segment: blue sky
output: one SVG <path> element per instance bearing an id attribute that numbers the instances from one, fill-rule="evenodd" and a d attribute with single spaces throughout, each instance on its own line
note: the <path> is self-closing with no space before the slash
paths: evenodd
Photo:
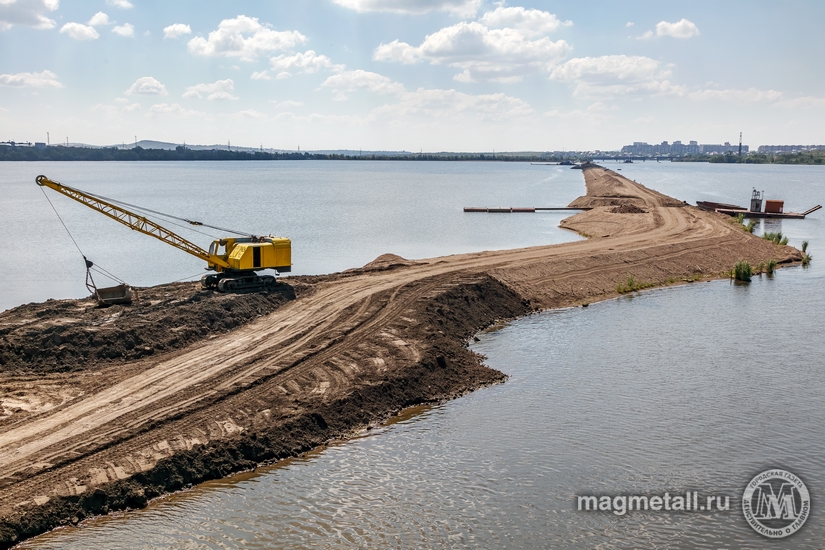
<path id="1" fill-rule="evenodd" d="M 206 144 L 213 143 L 293 149 L 449 150 L 478 151 L 614 149 L 633 141 L 697 140 L 701 143 L 735 142 L 741 130 L 748 145 L 822 143 L 825 124 L 824 3 L 819 1 L 751 2 L 489 2 L 481 0 L 326 0 L 278 1 L 0 0 L 0 140 L 35 141 L 70 141 L 105 145 L 143 139 Z"/>

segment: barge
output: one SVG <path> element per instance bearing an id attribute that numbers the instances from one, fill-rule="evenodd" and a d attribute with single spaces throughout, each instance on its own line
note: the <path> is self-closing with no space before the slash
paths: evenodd
<path id="1" fill-rule="evenodd" d="M 707 201 L 697 201 L 697 205 L 701 210 L 713 211 L 732 216 L 736 216 L 741 214 L 748 218 L 769 218 L 792 219 L 803 219 L 808 215 L 822 208 L 822 205 L 817 205 L 801 213 L 784 211 L 784 201 L 780 200 L 763 200 L 764 191 L 761 192 L 754 189 L 752 193 L 750 208 L 730 204 Z M 763 201 L 765 206 L 763 211 Z"/>

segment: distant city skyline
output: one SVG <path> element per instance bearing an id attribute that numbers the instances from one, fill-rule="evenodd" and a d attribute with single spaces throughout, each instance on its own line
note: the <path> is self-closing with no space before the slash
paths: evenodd
<path id="1" fill-rule="evenodd" d="M 666 136 L 685 136 L 700 143 L 737 143 L 740 130 L 750 144 L 822 143 L 825 124 L 825 79 L 819 59 L 825 40 L 818 26 L 825 18 L 825 3 L 799 0 L 777 3 L 739 1 L 674 3 L 634 0 L 620 3 L 547 1 L 493 2 L 482 0 L 307 0 L 303 2 L 257 2 L 240 4 L 214 1 L 99 0 L 77 3 L 55 0 L 5 0 L 0 7 L 0 141 L 47 141 L 111 144 L 147 139 L 172 142 L 229 143 L 277 149 L 350 149 L 432 151 L 616 150 L 635 141 L 658 143 Z"/>
<path id="2" fill-rule="evenodd" d="M 739 152 L 739 144 L 729 142 L 709 144 L 701 144 L 694 140 L 684 143 L 680 140 L 669 141 L 665 140 L 659 143 L 636 142 L 614 149 L 585 148 L 580 150 L 542 150 L 534 149 L 526 150 L 498 151 L 499 154 L 551 153 L 556 154 L 576 154 L 592 152 L 647 156 L 652 155 L 695 155 Z M 171 150 L 181 146 L 197 150 L 216 150 L 280 152 L 301 151 L 297 149 L 267 147 L 241 144 L 191 143 L 164 142 L 155 140 L 143 140 L 110 144 L 69 143 L 26 142 L 9 141 L 0 141 L 0 146 L 43 148 L 47 146 L 58 147 L 68 146 L 73 147 L 112 148 L 128 150 L 134 147 L 141 147 L 145 149 L 164 149 Z M 338 148 L 336 149 L 304 149 L 305 152 L 329 154 L 363 154 L 386 153 L 417 154 L 421 152 L 433 154 L 449 153 L 464 154 L 487 153 L 496 154 L 495 150 L 481 151 L 442 150 L 438 151 L 413 151 L 407 150 Z M 825 145 L 818 144 L 774 145 L 760 145 L 752 151 L 750 145 L 742 143 L 742 153 L 791 153 L 825 150 Z"/>
<path id="3" fill-rule="evenodd" d="M 729 142 L 709 144 L 701 144 L 694 140 L 690 141 L 686 144 L 682 143 L 681 140 L 677 140 L 672 143 L 666 141 L 656 144 L 649 144 L 646 142 L 635 142 L 631 145 L 626 145 L 621 148 L 621 153 L 633 155 L 685 155 L 714 154 L 734 152 L 740 153 L 740 144 L 736 143 L 732 144 Z M 741 147 L 741 153 L 749 153 L 749 146 L 742 142 Z"/>

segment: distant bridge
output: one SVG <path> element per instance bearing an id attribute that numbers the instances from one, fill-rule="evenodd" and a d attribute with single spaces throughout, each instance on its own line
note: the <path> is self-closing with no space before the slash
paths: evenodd
<path id="1" fill-rule="evenodd" d="M 597 155 L 590 157 L 592 161 L 600 161 L 611 160 L 619 162 L 623 162 L 629 160 L 633 162 L 642 161 L 640 162 L 653 161 L 662 161 L 664 160 L 671 161 L 675 158 L 681 158 L 681 156 L 646 156 L 624 155 Z"/>

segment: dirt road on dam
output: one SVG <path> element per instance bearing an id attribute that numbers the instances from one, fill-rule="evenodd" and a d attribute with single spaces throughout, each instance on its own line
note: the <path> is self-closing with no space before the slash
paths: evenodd
<path id="1" fill-rule="evenodd" d="M 388 253 L 365 267 L 327 276 L 285 278 L 283 287 L 270 295 L 215 295 L 189 283 L 138 290 L 136 305 L 99 310 L 86 299 L 25 305 L 0 315 L 0 547 L 90 515 L 145 505 L 147 499 L 208 479 L 299 453 L 381 420 L 409 405 L 446 399 L 506 378 L 503 374 L 484 366 L 465 345 L 474 333 L 497 320 L 517 317 L 541 309 L 585 304 L 616 296 L 620 285 L 659 286 L 718 277 L 737 261 L 794 263 L 803 259 L 798 250 L 759 239 L 719 214 L 701 211 L 595 165 L 583 170 L 587 192 L 570 206 L 591 208 L 563 221 L 562 226 L 588 238 L 567 244 L 408 261 Z"/>

